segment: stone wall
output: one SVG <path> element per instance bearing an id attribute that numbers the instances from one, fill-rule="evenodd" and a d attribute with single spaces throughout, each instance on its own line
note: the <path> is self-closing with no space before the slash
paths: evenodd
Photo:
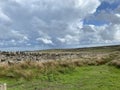
<path id="1" fill-rule="evenodd" d="M 100 55 L 99 56 L 103 54 L 98 53 L 100 54 L 95 53 L 83 52 L 57 52 L 59 53 L 52 52 L 46 53 L 48 52 L 0 52 L 0 60 L 1 64 L 3 62 L 11 63 L 9 62 L 17 63 L 23 61 L 28 61 L 26 60 L 35 61 L 39 61 L 54 60 L 65 60 L 70 59 L 68 60 L 73 59 L 87 58 L 90 57 L 88 58 L 93 57 L 99 57 L 96 55 Z"/>

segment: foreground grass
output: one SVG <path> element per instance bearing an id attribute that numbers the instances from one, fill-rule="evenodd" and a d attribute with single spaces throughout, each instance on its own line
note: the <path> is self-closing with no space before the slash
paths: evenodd
<path id="1" fill-rule="evenodd" d="M 120 72 L 119 68 L 114 67 L 112 66 L 102 65 L 100 66 L 90 66 L 76 67 L 73 71 L 66 73 L 60 73 L 58 74 L 54 73 L 54 72 L 46 76 L 47 75 L 41 75 L 41 77 L 37 79 L 27 80 L 26 80 L 22 78 L 18 80 L 10 78 L 0 78 L 0 82 L 4 83 L 5 81 L 8 85 L 8 90 L 119 90 L 120 86 Z"/>
<path id="2" fill-rule="evenodd" d="M 90 58 L 85 58 L 74 60 L 67 60 L 53 61 L 55 60 L 45 62 L 25 61 L 20 63 L 12 64 L 1 64 L 0 67 L 0 83 L 7 83 L 8 89 L 9 90 L 119 90 L 120 86 L 120 80 L 119 82 L 120 76 L 120 57 L 119 52 L 113 52 L 108 55 L 99 59 L 88 57 Z"/>

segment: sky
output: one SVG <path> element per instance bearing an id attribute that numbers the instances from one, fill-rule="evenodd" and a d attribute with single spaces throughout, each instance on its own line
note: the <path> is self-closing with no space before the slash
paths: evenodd
<path id="1" fill-rule="evenodd" d="M 0 50 L 35 50 L 61 48 L 75 48 L 93 46 L 105 45 L 120 44 L 120 0 L 0 0 Z"/>

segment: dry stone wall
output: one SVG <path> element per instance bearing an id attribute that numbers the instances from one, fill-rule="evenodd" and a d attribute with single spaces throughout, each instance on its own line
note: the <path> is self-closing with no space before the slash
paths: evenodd
<path id="1" fill-rule="evenodd" d="M 83 53 L 85 52 L 81 53 L 83 52 L 57 52 L 59 53 L 51 52 L 50 53 L 44 52 L 0 52 L 0 63 L 5 62 L 9 63 L 11 62 L 16 63 L 29 60 L 32 61 L 39 61 L 54 60 L 65 60 L 70 59 L 68 60 L 75 59 L 86 58 L 90 57 L 88 58 L 92 57 L 96 57 L 98 54 L 99 56 L 102 55 L 102 54 L 91 53 L 87 52 Z"/>

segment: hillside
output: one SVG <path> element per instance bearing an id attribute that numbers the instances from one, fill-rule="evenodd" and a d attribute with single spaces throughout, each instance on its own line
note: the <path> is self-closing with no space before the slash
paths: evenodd
<path id="1" fill-rule="evenodd" d="M 119 45 L 117 46 L 108 46 L 98 47 L 84 48 L 68 49 L 59 49 L 49 50 L 33 51 L 23 51 L 19 52 L 21 51 L 15 52 L 2 52 L 1 50 L 0 55 L 0 62 L 2 63 L 6 63 L 10 62 L 15 63 L 24 61 L 28 60 L 35 61 L 53 60 L 61 60 L 74 59 L 78 59 L 86 57 L 90 57 L 91 59 L 91 57 L 98 58 L 103 57 L 110 54 L 110 53 L 117 52 L 115 51 L 119 52 L 120 51 L 120 47 Z"/>

